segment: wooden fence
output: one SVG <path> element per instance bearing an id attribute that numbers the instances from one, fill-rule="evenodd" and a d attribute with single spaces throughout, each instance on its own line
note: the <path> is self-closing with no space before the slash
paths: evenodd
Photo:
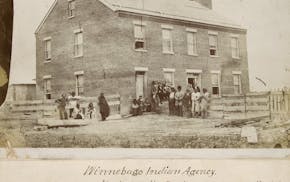
<path id="1" fill-rule="evenodd" d="M 36 114 L 38 118 L 52 118 L 59 117 L 57 107 L 57 105 L 54 100 L 34 100 L 32 101 L 14 101 L 10 104 L 11 106 L 11 112 L 13 113 Z M 111 113 L 111 115 L 119 115 L 120 113 L 120 95 L 109 95 L 111 96 L 106 96 L 106 98 L 110 107 Z M 97 112 L 98 110 L 98 98 L 94 97 L 84 97 L 79 100 L 79 102 L 80 106 L 84 114 L 86 113 L 89 103 L 93 103 L 96 109 Z"/>
<path id="2" fill-rule="evenodd" d="M 270 94 L 269 100 L 270 104 L 271 116 L 273 118 L 285 119 L 289 119 L 290 117 L 290 89 L 282 89 L 284 90 L 279 90 L 271 91 Z"/>
<path id="3" fill-rule="evenodd" d="M 243 95 L 224 95 L 219 98 L 213 98 L 211 105 L 210 110 L 216 113 L 219 113 L 219 116 L 225 118 L 230 118 L 234 116 L 248 116 L 252 117 L 267 116 L 273 119 L 279 119 L 286 120 L 290 118 L 290 90 L 275 90 L 277 91 L 263 92 L 254 92 Z"/>

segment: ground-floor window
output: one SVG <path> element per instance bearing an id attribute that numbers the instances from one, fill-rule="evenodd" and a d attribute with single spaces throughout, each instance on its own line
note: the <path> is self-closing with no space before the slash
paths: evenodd
<path id="1" fill-rule="evenodd" d="M 241 75 L 239 74 L 233 74 L 233 78 L 234 90 L 234 94 L 238 94 L 237 95 L 242 93 L 241 86 Z"/>
<path id="2" fill-rule="evenodd" d="M 49 100 L 52 99 L 51 96 L 51 90 L 52 92 L 51 84 L 51 78 L 45 78 L 44 81 L 44 95 L 45 99 Z"/>
<path id="3" fill-rule="evenodd" d="M 84 75 L 82 74 L 77 74 L 75 75 L 76 81 L 76 95 L 79 96 L 84 94 Z"/>
<path id="4" fill-rule="evenodd" d="M 164 75 L 164 79 L 167 85 L 175 86 L 174 85 L 174 74 L 175 70 L 173 69 L 163 69 Z"/>
<path id="5" fill-rule="evenodd" d="M 211 74 L 212 91 L 212 95 L 216 95 L 216 96 L 220 95 L 220 73 L 217 71 L 213 71 Z"/>

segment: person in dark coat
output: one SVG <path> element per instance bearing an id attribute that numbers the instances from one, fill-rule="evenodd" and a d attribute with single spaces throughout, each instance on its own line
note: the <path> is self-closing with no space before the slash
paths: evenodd
<path id="1" fill-rule="evenodd" d="M 169 115 L 171 116 L 175 114 L 175 90 L 172 86 L 171 91 L 169 95 L 168 101 L 169 107 Z"/>
<path id="2" fill-rule="evenodd" d="M 189 89 L 186 89 L 186 93 L 184 95 L 183 99 L 184 115 L 188 118 L 192 117 L 191 116 L 191 109 L 192 105 L 191 98 L 191 93 Z"/>
<path id="3" fill-rule="evenodd" d="M 61 98 L 56 100 L 56 103 L 58 103 L 58 107 L 60 118 L 60 120 L 66 120 L 68 119 L 68 115 L 66 111 L 66 105 L 68 101 L 68 100 L 65 94 L 62 94 Z"/>
<path id="4" fill-rule="evenodd" d="M 108 104 L 104 95 L 104 93 L 101 93 L 98 99 L 98 103 L 100 111 L 101 117 L 102 117 L 102 121 L 105 121 L 108 116 L 109 116 L 110 112 L 110 108 Z"/>

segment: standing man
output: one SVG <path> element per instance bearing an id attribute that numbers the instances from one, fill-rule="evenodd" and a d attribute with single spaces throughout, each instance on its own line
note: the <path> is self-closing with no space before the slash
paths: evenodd
<path id="1" fill-rule="evenodd" d="M 183 110 L 182 108 L 183 106 L 183 101 L 182 103 L 184 95 L 182 92 L 182 87 L 180 86 L 177 87 L 177 92 L 175 94 L 175 103 L 177 116 L 181 116 L 182 118 L 183 114 Z"/>
<path id="2" fill-rule="evenodd" d="M 62 94 L 61 98 L 56 100 L 56 103 L 58 103 L 58 107 L 60 118 L 60 120 L 67 120 L 68 118 L 68 116 L 66 110 L 66 105 L 68 101 L 68 99 L 67 99 L 65 94 Z"/>
<path id="3" fill-rule="evenodd" d="M 98 103 L 100 111 L 101 117 L 102 117 L 102 121 L 105 121 L 107 117 L 108 117 L 110 113 L 110 109 L 108 104 L 104 95 L 104 93 L 101 93 L 98 99 Z"/>
<path id="4" fill-rule="evenodd" d="M 75 95 L 75 92 L 71 92 L 71 94 L 68 98 L 69 115 L 69 118 L 73 118 L 73 114 L 74 110 L 76 107 L 78 103 L 79 98 Z"/>

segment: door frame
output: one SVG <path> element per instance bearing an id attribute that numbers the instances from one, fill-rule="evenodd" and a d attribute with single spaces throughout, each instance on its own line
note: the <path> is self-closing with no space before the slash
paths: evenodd
<path id="1" fill-rule="evenodd" d="M 139 96 L 138 94 L 137 96 L 137 74 L 138 72 L 143 73 L 144 73 L 143 91 L 143 98 L 145 98 L 149 95 L 147 94 L 148 84 L 148 78 L 147 74 L 148 70 L 148 67 L 136 67 L 134 68 L 135 74 L 135 95 L 137 100 Z"/>

